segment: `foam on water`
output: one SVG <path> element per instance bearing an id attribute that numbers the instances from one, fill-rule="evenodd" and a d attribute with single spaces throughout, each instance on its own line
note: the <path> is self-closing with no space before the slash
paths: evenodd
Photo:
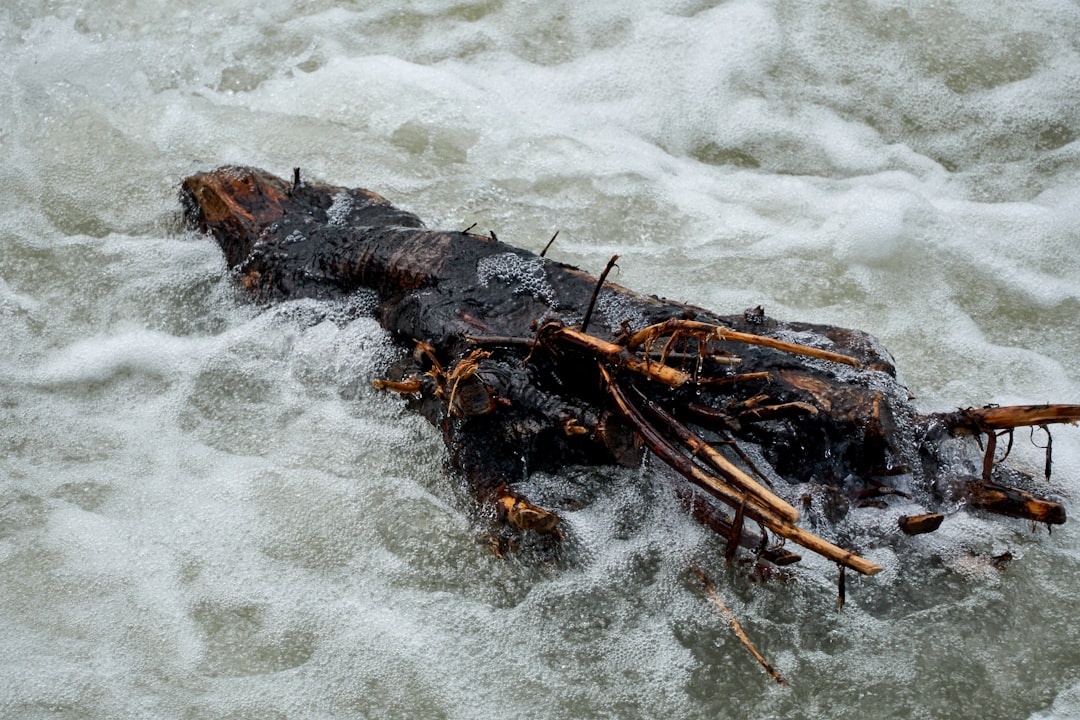
<path id="1" fill-rule="evenodd" d="M 543 260 L 537 257 L 524 257 L 512 252 L 483 257 L 477 264 L 477 285 L 487 288 L 492 281 L 502 282 L 514 288 L 514 294 L 526 294 L 543 301 L 552 309 L 557 309 L 558 304 L 554 289 L 549 282 L 545 273 Z"/>
<path id="2" fill-rule="evenodd" d="M 1052 0 L 1022 6 L 980 2 L 569 2 L 259 3 L 136 0 L 125 4 L 9 3 L 0 9 L 0 189 L 0 671 L 0 714 L 18 717 L 915 717 L 1058 718 L 1078 715 L 1080 544 L 1071 522 L 1052 534 L 958 510 L 932 536 L 900 537 L 895 518 L 921 510 L 921 497 L 826 525 L 815 508 L 806 519 L 886 568 L 875 578 L 848 578 L 848 607 L 834 612 L 835 568 L 815 558 L 765 578 L 745 568 L 723 570 L 721 543 L 682 515 L 663 468 L 578 470 L 534 477 L 520 487 L 565 516 L 570 542 L 558 565 L 494 559 L 478 541 L 486 521 L 445 465 L 438 433 L 367 384 L 398 353 L 370 316 L 370 297 L 343 306 L 306 301 L 269 309 L 247 305 L 234 289 L 216 247 L 176 228 L 176 184 L 188 172 L 230 162 L 374 189 L 438 227 L 477 227 L 535 251 L 559 228 L 550 256 L 596 272 L 617 252 L 620 284 L 733 313 L 762 303 L 771 316 L 860 327 L 883 339 L 922 409 L 1080 399 L 1078 208 L 1080 69 L 1076 4 Z M 704 597 L 690 564 L 702 566 L 758 645 L 794 687 L 773 688 Z M 1074 429 L 1055 430 L 1053 491 L 1072 509 L 1080 498 L 1080 439 Z M 1018 436 L 1013 457 L 1038 472 L 1043 452 Z M 488 280 L 533 278 L 531 266 L 488 267 Z M 599 317 L 616 326 L 628 311 L 600 295 Z M 1008 550 L 1015 557 L 1003 573 L 986 560 Z"/>

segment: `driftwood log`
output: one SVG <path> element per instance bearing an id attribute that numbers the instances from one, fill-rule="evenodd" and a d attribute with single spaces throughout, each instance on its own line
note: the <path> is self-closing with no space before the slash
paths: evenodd
<path id="1" fill-rule="evenodd" d="M 442 432 L 451 462 L 481 497 L 516 531 L 561 536 L 559 517 L 511 491 L 512 484 L 535 470 L 554 470 L 570 464 L 638 463 L 648 450 L 688 482 L 674 487 L 696 518 L 727 537 L 729 563 L 740 547 L 778 565 L 797 561 L 794 544 L 867 575 L 881 570 L 877 565 L 812 533 L 799 524 L 800 510 L 818 503 L 835 517 L 847 511 L 872 512 L 894 496 L 914 498 L 924 506 L 964 504 L 982 510 L 1051 525 L 1065 522 L 1064 506 L 1036 494 L 1041 483 L 1003 464 L 1014 429 L 1080 420 L 1080 405 L 1053 405 L 979 408 L 926 416 L 914 410 L 886 352 L 864 331 L 772 319 L 759 308 L 726 317 L 682 303 L 639 294 L 571 267 L 476 233 L 426 230 L 419 218 L 370 191 L 302 182 L 297 169 L 291 182 L 252 168 L 225 167 L 184 179 L 180 196 L 187 221 L 217 239 L 239 284 L 260 301 L 343 297 L 363 287 L 378 294 L 380 323 L 411 353 L 375 386 L 402 394 Z M 936 530 L 942 512 L 901 518 L 899 530 L 912 534 Z M 1046 481 L 1051 468 L 1047 441 Z"/>

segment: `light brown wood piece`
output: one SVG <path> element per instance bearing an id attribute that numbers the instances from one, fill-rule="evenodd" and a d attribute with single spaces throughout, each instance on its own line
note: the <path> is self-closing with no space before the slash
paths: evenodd
<path id="1" fill-rule="evenodd" d="M 562 327 L 554 331 L 554 337 L 580 348 L 589 350 L 595 355 L 603 358 L 609 362 L 618 365 L 672 387 L 678 387 L 691 380 L 690 375 L 669 366 L 656 362 L 643 361 L 631 355 L 623 346 L 603 340 L 571 328 Z"/>
<path id="2" fill-rule="evenodd" d="M 753 334 L 735 331 L 721 326 L 695 321 L 673 319 L 646 328 L 634 334 L 627 343 L 627 347 L 632 349 L 655 338 L 677 332 L 692 334 L 708 333 L 717 340 L 735 342 L 772 348 L 786 352 L 840 363 L 859 368 L 863 367 L 861 362 L 855 358 L 842 354 Z"/>
<path id="3" fill-rule="evenodd" d="M 732 611 L 728 607 L 702 571 L 696 565 L 692 568 L 704 585 L 708 597 L 725 618 L 738 638 L 756 660 L 775 681 L 784 686 L 789 686 L 788 682 L 778 673 L 751 642 Z"/>
<path id="4" fill-rule="evenodd" d="M 1060 423 L 1075 423 L 1080 421 L 1080 405 L 1058 404 L 1048 404 L 1046 405 L 1026 405 L 991 407 L 963 410 L 949 416 L 958 415 L 970 420 L 984 430 L 997 429 L 1004 429 Z"/>

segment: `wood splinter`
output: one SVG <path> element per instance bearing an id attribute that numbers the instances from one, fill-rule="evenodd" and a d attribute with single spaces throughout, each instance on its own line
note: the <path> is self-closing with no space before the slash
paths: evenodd
<path id="1" fill-rule="evenodd" d="M 783 686 L 791 686 L 756 648 L 745 632 L 732 611 L 731 611 L 700 568 L 694 565 L 692 569 L 704 585 L 706 593 L 709 599 L 725 618 L 739 640 L 768 674 L 779 684 Z"/>

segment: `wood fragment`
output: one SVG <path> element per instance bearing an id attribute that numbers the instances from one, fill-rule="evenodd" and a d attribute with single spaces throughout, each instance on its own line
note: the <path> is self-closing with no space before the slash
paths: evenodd
<path id="1" fill-rule="evenodd" d="M 969 479 L 962 486 L 968 502 L 974 507 L 994 513 L 1050 525 L 1063 524 L 1066 519 L 1065 508 L 1059 503 L 1039 498 L 1025 491 L 997 483 L 979 479 Z"/>
<path id="2" fill-rule="evenodd" d="M 520 497 L 507 491 L 504 486 L 497 499 L 497 507 L 501 515 L 512 525 L 520 530 L 529 530 L 544 533 L 558 533 L 559 517 L 554 513 L 534 505 Z"/>
<path id="3" fill-rule="evenodd" d="M 768 674 L 779 684 L 783 686 L 791 686 L 755 647 L 748 637 L 732 611 L 731 611 L 700 568 L 695 565 L 691 567 L 704 585 L 707 596 L 724 617 L 739 640 Z"/>
<path id="4" fill-rule="evenodd" d="M 901 516 L 898 520 L 899 527 L 907 535 L 915 535 L 928 533 L 936 531 L 940 526 L 944 518 L 944 514 L 938 513 L 930 513 L 911 516 Z"/>
<path id="5" fill-rule="evenodd" d="M 559 230 L 556 230 L 551 238 L 544 247 L 539 254 L 539 257 L 543 258 L 548 250 L 552 245 L 559 234 Z"/>
<path id="6" fill-rule="evenodd" d="M 393 381 L 385 379 L 374 379 L 370 382 L 375 389 L 386 390 L 403 394 L 414 394 L 420 392 L 422 384 L 421 379 L 413 377 L 402 381 Z"/>
<path id="7" fill-rule="evenodd" d="M 581 324 L 580 331 L 585 333 L 590 322 L 597 298 L 601 289 L 605 282 L 608 275 L 616 263 L 619 257 L 618 255 L 613 255 L 609 260 L 606 266 L 598 278 Z"/>
<path id="8" fill-rule="evenodd" d="M 1041 405 L 993 406 L 976 409 L 968 409 L 936 416 L 942 418 L 950 428 L 958 430 L 963 429 L 973 432 L 982 432 L 993 429 L 1004 429 L 1060 423 L 1074 424 L 1080 421 L 1080 405 L 1045 404 Z"/>

